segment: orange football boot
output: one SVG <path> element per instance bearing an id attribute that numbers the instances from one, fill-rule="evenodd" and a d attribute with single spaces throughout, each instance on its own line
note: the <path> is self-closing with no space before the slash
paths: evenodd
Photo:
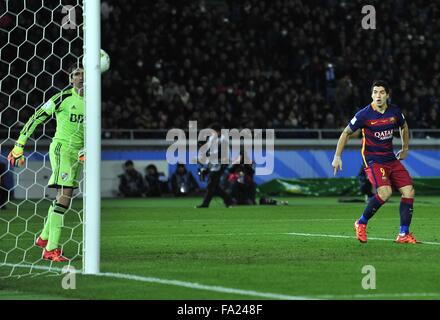
<path id="1" fill-rule="evenodd" d="M 403 235 L 405 236 L 398 235 L 395 241 L 397 243 L 409 243 L 414 244 L 418 243 L 416 239 L 415 238 L 412 233 L 408 233 L 408 234 Z"/>
<path id="2" fill-rule="evenodd" d="M 367 225 L 365 224 L 359 224 L 359 222 L 357 219 L 354 224 L 354 226 L 356 233 L 357 238 L 361 243 L 365 243 L 367 242 L 367 238 L 366 229 Z"/>
<path id="3" fill-rule="evenodd" d="M 45 249 L 44 248 L 43 255 L 43 259 L 46 260 L 50 260 L 56 262 L 65 262 L 69 260 L 63 256 L 63 253 L 61 249 L 57 248 L 56 249 L 49 251 Z"/>

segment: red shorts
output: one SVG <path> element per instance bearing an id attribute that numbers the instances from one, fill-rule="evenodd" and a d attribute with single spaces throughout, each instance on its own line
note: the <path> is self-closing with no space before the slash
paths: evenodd
<path id="1" fill-rule="evenodd" d="M 364 169 L 367 175 L 369 180 L 376 189 L 383 186 L 392 186 L 398 189 L 408 185 L 413 185 L 412 179 L 409 174 L 405 167 L 402 165 L 400 160 L 395 160 L 393 161 L 381 164 L 379 163 L 375 163 Z"/>

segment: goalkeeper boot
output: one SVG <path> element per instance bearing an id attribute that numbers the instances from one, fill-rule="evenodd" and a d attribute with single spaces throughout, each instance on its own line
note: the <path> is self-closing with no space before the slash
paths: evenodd
<path id="1" fill-rule="evenodd" d="M 414 244 L 418 243 L 416 239 L 415 238 L 412 233 L 406 233 L 408 234 L 401 235 L 399 234 L 396 239 L 395 242 L 398 243 L 407 243 Z"/>
<path id="2" fill-rule="evenodd" d="M 357 238 L 361 243 L 365 243 L 367 242 L 367 238 L 366 229 L 367 225 L 365 224 L 360 224 L 359 221 L 360 220 L 356 220 L 354 224 L 354 226 L 356 233 Z"/>
<path id="3" fill-rule="evenodd" d="M 63 253 L 61 249 L 57 248 L 56 249 L 49 251 L 45 249 L 44 248 L 43 254 L 43 258 L 44 260 L 48 260 L 56 262 L 65 262 L 69 260 L 63 256 Z"/>
<path id="4" fill-rule="evenodd" d="M 47 246 L 48 240 L 44 240 L 39 236 L 36 241 L 35 244 L 35 245 L 39 247 L 44 248 Z"/>

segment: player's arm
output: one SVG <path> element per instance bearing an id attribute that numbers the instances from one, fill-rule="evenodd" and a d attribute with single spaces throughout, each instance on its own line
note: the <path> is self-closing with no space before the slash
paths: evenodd
<path id="1" fill-rule="evenodd" d="M 336 175 L 337 169 L 342 170 L 342 164 L 341 155 L 350 137 L 353 133 L 353 130 L 349 127 L 351 126 L 347 126 L 343 131 L 340 136 L 337 145 L 334 157 L 332 164 L 332 166 L 334 169 L 334 175 Z"/>
<path id="2" fill-rule="evenodd" d="M 21 144 L 24 147 L 28 139 L 33 133 L 38 126 L 46 121 L 50 116 L 42 107 L 38 109 L 37 109 L 35 113 L 32 116 L 27 122 L 21 131 L 17 143 Z"/>
<path id="3" fill-rule="evenodd" d="M 399 129 L 402 142 L 402 146 L 401 150 L 397 153 L 397 158 L 401 160 L 407 158 L 409 149 L 409 128 L 406 121 L 404 123 Z"/>
<path id="4" fill-rule="evenodd" d="M 8 160 L 12 166 L 18 167 L 24 165 L 25 160 L 24 153 L 24 148 L 29 137 L 31 136 L 38 125 L 45 122 L 52 114 L 56 107 L 55 102 L 51 99 L 45 104 L 41 107 L 36 110 L 34 114 L 30 117 L 21 131 L 19 137 L 15 143 L 14 147 L 8 156 Z"/>

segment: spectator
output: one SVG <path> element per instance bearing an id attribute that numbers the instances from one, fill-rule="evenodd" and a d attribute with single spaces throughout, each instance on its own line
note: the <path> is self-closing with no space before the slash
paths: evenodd
<path id="1" fill-rule="evenodd" d="M 171 179 L 171 183 L 172 191 L 175 196 L 184 196 L 193 192 L 199 192 L 199 186 L 191 172 L 187 171 L 187 170 L 184 164 L 178 164 L 177 167 L 176 172 L 172 175 Z"/>
<path id="2" fill-rule="evenodd" d="M 165 176 L 162 172 L 159 173 L 156 166 L 151 164 L 146 167 L 145 171 L 146 191 L 146 195 L 152 197 L 160 197 L 164 193 L 168 193 L 167 180 Z"/>
<path id="3" fill-rule="evenodd" d="M 110 5 L 107 1 L 103 1 L 101 4 L 101 13 L 104 20 L 110 19 L 109 18 L 109 17 L 112 13 L 114 9 L 112 5 Z"/>
<path id="4" fill-rule="evenodd" d="M 142 197 L 144 194 L 144 189 L 145 189 L 143 180 L 141 174 L 134 168 L 134 164 L 132 160 L 127 160 L 124 165 L 124 173 L 119 176 L 120 180 L 119 189 L 120 195 L 124 197 Z"/>

